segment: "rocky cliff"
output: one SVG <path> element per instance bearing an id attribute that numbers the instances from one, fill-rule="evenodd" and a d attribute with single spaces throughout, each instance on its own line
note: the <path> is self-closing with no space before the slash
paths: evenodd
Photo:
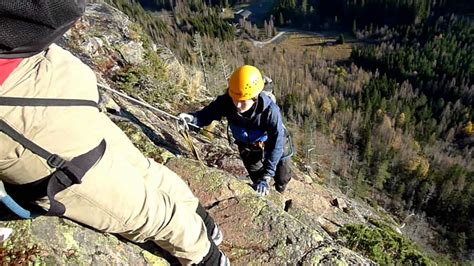
<path id="1" fill-rule="evenodd" d="M 209 139 L 205 136 L 194 134 L 194 143 L 204 161 L 204 165 L 194 159 L 175 127 L 175 121 L 117 96 L 101 90 L 103 110 L 127 133 L 132 140 L 147 156 L 167 165 L 186 180 L 194 192 L 209 210 L 223 230 L 225 237 L 221 247 L 235 264 L 373 264 L 371 260 L 340 245 L 335 233 L 344 224 L 367 224 L 368 217 L 379 217 L 377 211 L 347 198 L 340 192 L 331 190 L 318 184 L 318 177 L 305 175 L 295 167 L 295 175 L 284 195 L 274 192 L 264 198 L 257 197 L 244 176 L 245 171 L 237 156 L 224 138 Z M 143 99 L 168 112 L 177 113 L 178 107 L 189 101 L 187 94 L 201 90 L 200 84 L 192 81 L 200 77 L 199 71 L 181 64 L 167 48 L 151 42 L 144 32 L 119 11 L 105 4 L 96 3 L 88 5 L 86 14 L 60 42 L 62 46 L 71 51 L 96 71 L 99 82 L 138 98 Z M 167 265 L 177 261 L 152 244 L 133 244 L 113 235 L 104 234 L 82 226 L 66 219 L 54 217 L 40 217 L 33 220 L 19 220 L 2 210 L 0 226 L 14 228 L 14 235 L 0 247 L 0 260 L 5 263 L 25 263 L 113 265 L 121 264 L 140 265 Z"/>

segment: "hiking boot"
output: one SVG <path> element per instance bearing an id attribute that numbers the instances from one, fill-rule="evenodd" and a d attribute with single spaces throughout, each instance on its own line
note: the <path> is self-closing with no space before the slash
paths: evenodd
<path id="1" fill-rule="evenodd" d="M 286 189 L 286 184 L 282 185 L 278 184 L 275 184 L 275 187 L 276 191 L 280 192 L 278 193 L 283 193 Z"/>
<path id="2" fill-rule="evenodd" d="M 221 251 L 218 248 L 211 240 L 210 244 L 211 244 L 208 254 L 196 265 L 203 266 L 230 266 L 230 262 L 226 255 Z"/>
<path id="3" fill-rule="evenodd" d="M 212 240 L 215 244 L 217 246 L 221 244 L 223 240 L 223 234 L 219 227 L 218 228 L 217 224 L 216 224 L 212 232 L 211 238 Z"/>

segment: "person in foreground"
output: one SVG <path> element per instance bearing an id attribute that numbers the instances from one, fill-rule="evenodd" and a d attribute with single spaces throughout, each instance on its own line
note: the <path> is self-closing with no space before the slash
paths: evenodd
<path id="1" fill-rule="evenodd" d="M 134 242 L 152 241 L 175 256 L 182 264 L 229 265 L 229 259 L 216 247 L 222 240 L 222 233 L 183 180 L 168 168 L 144 157 L 121 130 L 104 114 L 97 107 L 99 96 L 94 72 L 74 55 L 52 43 L 67 31 L 85 11 L 85 0 L 14 0 L 0 1 L 0 180 L 4 182 L 8 193 L 16 200 L 23 202 L 32 202 L 48 212 L 44 215 L 63 216 L 101 231 L 118 234 Z"/>

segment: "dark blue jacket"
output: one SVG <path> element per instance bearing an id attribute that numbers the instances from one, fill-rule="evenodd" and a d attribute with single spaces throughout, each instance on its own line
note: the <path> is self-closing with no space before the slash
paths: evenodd
<path id="1" fill-rule="evenodd" d="M 227 94 L 219 96 L 212 102 L 201 110 L 193 114 L 195 118 L 193 123 L 200 127 L 209 125 L 212 121 L 221 119 L 226 116 L 232 132 L 237 144 L 241 144 L 248 145 L 253 144 L 257 141 L 265 141 L 265 152 L 263 166 L 264 170 L 263 174 L 274 177 L 277 165 L 283 154 L 285 139 L 285 132 L 279 107 L 266 95 L 262 92 L 259 96 L 255 106 L 252 107 L 251 115 L 247 118 L 238 113 L 236 108 L 232 101 L 231 97 Z"/>

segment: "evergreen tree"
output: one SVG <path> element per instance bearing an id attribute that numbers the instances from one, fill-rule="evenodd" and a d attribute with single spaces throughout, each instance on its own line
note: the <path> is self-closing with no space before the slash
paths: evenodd
<path id="1" fill-rule="evenodd" d="M 280 11 L 279 16 L 279 25 L 281 26 L 285 24 L 284 17 L 283 19 L 283 15 Z"/>

